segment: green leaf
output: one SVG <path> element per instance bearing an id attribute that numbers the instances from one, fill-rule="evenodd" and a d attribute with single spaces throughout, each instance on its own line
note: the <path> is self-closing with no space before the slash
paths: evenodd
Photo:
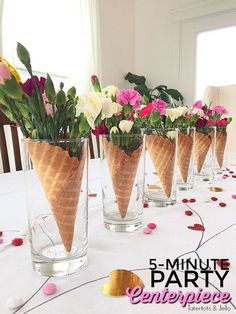
<path id="1" fill-rule="evenodd" d="M 151 115 L 150 116 L 150 122 L 153 123 L 157 122 L 159 120 L 160 116 L 160 114 L 156 111 L 152 111 Z"/>
<path id="2" fill-rule="evenodd" d="M 169 104 L 173 104 L 173 100 L 171 96 L 169 96 L 163 89 L 161 92 L 160 90 L 159 99 L 160 99 L 164 101 Z"/>
<path id="3" fill-rule="evenodd" d="M 79 131 L 79 132 L 83 134 L 84 133 L 88 133 L 90 129 L 90 127 L 85 116 L 83 115 L 85 114 L 81 114 L 80 116 Z"/>
<path id="4" fill-rule="evenodd" d="M 49 74 L 47 74 L 47 78 L 45 84 L 45 92 L 47 97 L 49 101 L 49 102 L 53 104 L 55 101 L 56 94 L 55 91 L 54 85 L 51 78 Z"/>
<path id="5" fill-rule="evenodd" d="M 31 60 L 30 59 L 30 55 L 28 51 L 23 45 L 18 42 L 17 45 L 17 53 L 18 57 L 23 64 L 24 64 L 26 68 L 31 68 L 31 63 L 30 65 Z"/>
<path id="6" fill-rule="evenodd" d="M 65 105 L 66 103 L 66 96 L 63 90 L 61 89 L 60 89 L 56 96 L 56 103 L 58 108 L 59 108 Z"/>
<path id="7" fill-rule="evenodd" d="M 158 91 L 165 90 L 167 89 L 167 86 L 165 85 L 160 85 L 158 86 L 154 89 L 160 90 Z"/>
<path id="8" fill-rule="evenodd" d="M 178 90 L 174 89 L 166 89 L 166 92 L 173 98 L 178 101 L 183 101 L 184 97 L 183 96 Z"/>
<path id="9" fill-rule="evenodd" d="M 7 107 L 2 105 L 1 107 L 0 105 L 0 110 L 5 114 L 10 121 L 15 122 L 16 122 L 13 117 L 12 113 L 10 111 Z"/>
<path id="10" fill-rule="evenodd" d="M 127 117 L 131 114 L 132 110 L 132 109 L 131 105 L 124 105 L 123 108 L 123 112 L 125 117 Z"/>
<path id="11" fill-rule="evenodd" d="M 71 87 L 67 92 L 67 97 L 71 97 L 73 99 L 76 95 L 76 88 L 75 87 Z"/>
<path id="12" fill-rule="evenodd" d="M 13 76 L 12 75 L 11 79 L 6 80 L 5 79 L 4 84 L 0 85 L 0 88 L 2 92 L 3 92 L 10 97 L 14 99 L 18 99 L 20 100 L 22 98 L 23 94 L 22 90 L 19 85 L 15 77 Z"/>
<path id="13" fill-rule="evenodd" d="M 141 84 L 143 85 L 138 85 L 134 87 L 135 90 L 139 92 L 141 96 L 145 96 L 144 95 L 148 98 L 150 98 L 150 94 L 149 90 L 145 84 Z"/>
<path id="14" fill-rule="evenodd" d="M 129 71 L 125 77 L 126 81 L 127 80 L 131 83 L 135 83 L 137 85 L 141 85 L 145 84 L 146 80 L 147 79 L 143 76 L 140 76 L 132 73 L 130 72 Z"/>

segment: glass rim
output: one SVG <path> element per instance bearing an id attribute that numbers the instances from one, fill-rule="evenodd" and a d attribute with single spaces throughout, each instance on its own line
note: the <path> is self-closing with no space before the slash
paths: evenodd
<path id="1" fill-rule="evenodd" d="M 20 140 L 23 142 L 27 142 L 32 141 L 32 142 L 49 143 L 75 143 L 84 142 L 88 141 L 88 137 L 82 137 L 78 139 L 60 139 L 56 140 L 50 139 L 39 139 L 23 138 Z"/>
<path id="2" fill-rule="evenodd" d="M 124 136 L 128 137 L 126 136 L 132 137 L 137 136 L 141 136 L 141 137 L 145 135 L 146 134 L 140 133 L 131 134 L 129 133 L 124 133 L 118 132 L 120 133 L 116 132 L 118 133 L 111 133 L 107 134 L 109 133 L 105 134 L 99 134 L 99 137 L 103 137 L 118 136 Z"/>

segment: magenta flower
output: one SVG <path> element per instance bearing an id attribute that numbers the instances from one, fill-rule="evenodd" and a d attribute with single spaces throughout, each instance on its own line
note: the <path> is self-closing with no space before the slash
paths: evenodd
<path id="1" fill-rule="evenodd" d="M 225 119 L 218 120 L 216 123 L 217 126 L 222 126 L 223 127 L 227 125 L 227 118 L 223 118 Z"/>
<path id="2" fill-rule="evenodd" d="M 228 112 L 224 106 L 220 105 L 215 105 L 212 109 L 212 113 L 215 114 L 215 113 L 220 115 L 227 114 Z"/>
<path id="3" fill-rule="evenodd" d="M 122 105 L 126 105 L 129 104 L 134 108 L 132 109 L 136 110 L 140 109 L 141 104 L 141 100 L 142 98 L 140 94 L 136 91 L 135 90 L 131 90 L 127 89 L 129 90 L 120 90 L 116 98 L 116 102 Z"/>
<path id="4" fill-rule="evenodd" d="M 21 88 L 25 94 L 26 94 L 31 97 L 33 93 L 34 90 L 35 92 L 35 89 L 31 78 L 29 79 L 27 79 L 25 83 L 20 84 Z M 44 77 L 40 77 L 40 79 L 36 76 L 34 76 L 35 81 L 39 89 L 42 94 L 44 93 L 44 87 L 46 79 Z"/>
<path id="5" fill-rule="evenodd" d="M 152 104 L 153 110 L 154 110 L 160 113 L 160 115 L 165 115 L 166 113 L 166 109 L 167 103 L 164 101 L 160 99 L 157 99 L 153 101 Z"/>
<path id="6" fill-rule="evenodd" d="M 194 108 L 202 109 L 203 105 L 203 104 L 202 100 L 200 100 L 196 101 L 193 105 L 193 109 Z"/>
<path id="7" fill-rule="evenodd" d="M 96 136 L 99 136 L 101 134 L 108 134 L 108 130 L 105 124 L 100 125 L 99 127 L 96 127 L 93 131 L 92 129 L 92 133 Z"/>
<path id="8" fill-rule="evenodd" d="M 206 125 L 208 121 L 207 120 L 203 118 L 204 119 L 198 119 L 195 126 L 197 127 L 195 128 L 202 128 L 206 126 L 204 125 Z"/>

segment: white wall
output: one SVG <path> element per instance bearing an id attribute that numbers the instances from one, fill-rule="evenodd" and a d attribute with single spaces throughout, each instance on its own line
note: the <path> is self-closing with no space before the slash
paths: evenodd
<path id="1" fill-rule="evenodd" d="M 236 12 L 236 0 L 225 0 L 223 1 L 213 0 L 135 0 L 135 72 L 138 74 L 143 74 L 147 76 L 149 84 L 154 87 L 159 84 L 165 84 L 174 88 L 179 88 L 184 95 L 186 100 L 186 104 L 191 104 L 195 97 L 195 44 L 197 32 L 207 30 L 216 27 L 222 27 L 236 24 L 236 19 L 232 17 Z"/>
<path id="2" fill-rule="evenodd" d="M 124 79 L 125 74 L 130 71 L 134 71 L 134 47 L 135 7 L 135 0 L 99 0 L 100 29 L 101 73 L 102 86 L 111 85 L 116 85 L 120 87 L 125 87 L 127 84 Z"/>

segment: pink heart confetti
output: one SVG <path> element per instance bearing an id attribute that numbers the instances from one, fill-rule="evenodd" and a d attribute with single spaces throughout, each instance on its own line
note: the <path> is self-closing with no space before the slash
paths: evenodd
<path id="1" fill-rule="evenodd" d="M 90 197 L 97 197 L 97 194 L 96 193 L 92 193 L 87 195 Z"/>
<path id="2" fill-rule="evenodd" d="M 236 199 L 236 195 L 232 195 L 232 198 L 235 199 Z"/>
<path id="3" fill-rule="evenodd" d="M 4 241 L 3 238 L 0 238 L 0 243 L 1 245 Z"/>
<path id="4" fill-rule="evenodd" d="M 152 233 L 152 229 L 151 229 L 147 227 L 143 229 L 143 233 L 146 234 L 151 234 Z"/>

